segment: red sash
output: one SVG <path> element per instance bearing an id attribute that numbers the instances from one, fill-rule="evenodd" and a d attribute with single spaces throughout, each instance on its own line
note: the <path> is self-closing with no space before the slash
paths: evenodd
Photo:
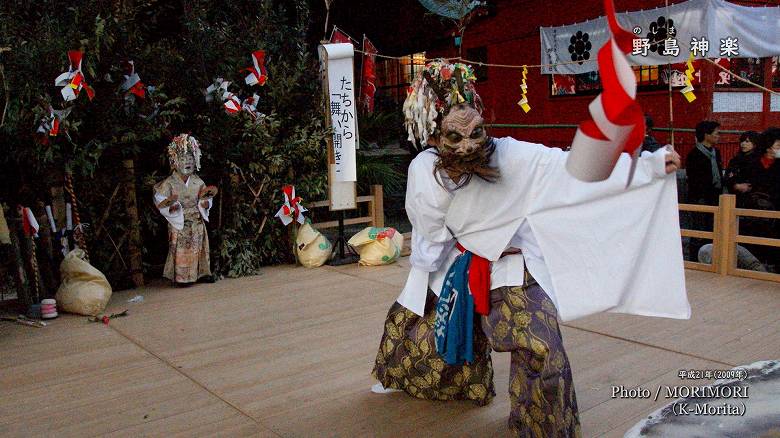
<path id="1" fill-rule="evenodd" d="M 471 252 L 472 256 L 468 270 L 469 276 L 469 286 L 470 292 L 474 299 L 475 311 L 482 315 L 488 315 L 490 310 L 490 304 L 489 300 L 490 294 L 490 288 L 491 262 Z M 462 252 L 467 251 L 459 242 L 455 246 Z"/>

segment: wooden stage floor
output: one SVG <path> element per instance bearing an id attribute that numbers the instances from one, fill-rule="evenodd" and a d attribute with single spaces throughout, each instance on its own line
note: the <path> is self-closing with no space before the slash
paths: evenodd
<path id="1" fill-rule="evenodd" d="M 466 402 L 439 403 L 415 400 L 403 394 L 377 395 L 368 391 L 374 382 L 370 375 L 386 312 L 405 281 L 409 261 L 405 257 L 398 264 L 375 268 L 350 266 L 309 270 L 287 266 L 266 268 L 262 275 L 176 289 L 162 285 L 114 293 L 108 312 L 129 309 L 129 316 L 111 321 L 110 326 L 87 322 L 85 317 L 63 316 L 41 329 L 0 322 L 0 436 L 266 436 L 270 437 L 359 436 L 506 436 L 509 354 L 494 353 L 496 399 L 483 409 Z M 780 358 L 780 284 L 687 270 L 689 295 L 693 308 L 693 319 L 685 321 L 611 314 L 602 314 L 565 324 L 562 332 L 573 369 L 584 436 L 622 436 L 627 429 L 667 401 L 612 399 L 611 386 L 646 387 L 680 384 L 679 369 L 723 369 L 760 360 Z M 144 302 L 128 305 L 127 299 L 142 294 Z M 704 384 L 708 381 L 686 381 L 690 384 Z"/>

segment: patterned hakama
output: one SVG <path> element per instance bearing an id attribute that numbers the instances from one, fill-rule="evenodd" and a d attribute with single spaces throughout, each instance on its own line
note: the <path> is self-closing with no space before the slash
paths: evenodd
<path id="1" fill-rule="evenodd" d="M 396 303 L 392 306 L 385 322 L 385 329 L 377 356 L 373 374 L 385 388 L 400 389 L 417 398 L 436 400 L 472 400 L 481 406 L 489 403 L 494 396 L 493 370 L 490 358 L 490 346 L 495 351 L 511 353 L 511 361 L 509 391 L 511 404 L 509 427 L 515 437 L 579 437 L 580 429 L 575 392 L 569 362 L 563 346 L 555 306 L 543 290 L 527 273 L 524 287 L 502 287 L 491 290 L 490 314 L 481 318 L 482 330 L 475 329 L 474 363 L 461 366 L 448 366 L 436 353 L 433 330 L 436 297 L 429 291 L 424 317 L 420 317 Z"/>
<path id="2" fill-rule="evenodd" d="M 446 365 L 443 359 L 436 352 L 434 329 L 437 297 L 429 290 L 424 317 L 420 317 L 396 302 L 389 310 L 385 323 L 385 329 L 382 337 L 373 372 L 373 376 L 386 388 L 400 389 L 417 398 L 432 400 L 471 400 L 481 406 L 488 404 L 495 395 L 493 383 L 493 370 L 490 354 L 490 348 L 484 335 L 477 326 L 474 331 L 474 363 L 458 366 Z"/>
<path id="3" fill-rule="evenodd" d="M 482 316 L 482 327 L 487 336 L 491 346 L 495 351 L 510 352 L 511 358 L 509 392 L 511 404 L 509 427 L 516 437 L 573 437 L 580 436 L 578 413 L 575 391 L 569 361 L 564 349 L 555 306 L 544 291 L 531 277 L 527 275 L 527 285 L 522 287 L 501 287 L 491 291 L 491 310 L 487 317 Z"/>

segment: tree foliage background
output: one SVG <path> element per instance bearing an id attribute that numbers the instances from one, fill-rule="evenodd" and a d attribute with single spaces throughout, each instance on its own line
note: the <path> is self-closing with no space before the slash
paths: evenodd
<path id="1" fill-rule="evenodd" d="M 218 274 L 235 277 L 256 272 L 261 265 L 292 260 L 286 231 L 273 216 L 281 203 L 280 186 L 291 182 L 306 201 L 326 198 L 325 137 L 317 59 L 305 42 L 310 13 L 307 3 L 278 0 L 234 0 L 223 2 L 192 0 L 118 0 L 48 1 L 4 0 L 0 5 L 0 46 L 12 49 L 1 54 L 3 88 L 9 96 L 0 100 L 7 107 L 0 133 L 0 143 L 4 150 L 0 157 L 0 201 L 33 206 L 39 216 L 53 186 L 62 186 L 65 171 L 72 171 L 82 222 L 93 224 L 87 235 L 92 263 L 117 286 L 126 270 L 122 259 L 129 223 L 120 199 L 124 194 L 122 160 L 135 160 L 137 196 L 144 241 L 144 263 L 161 265 L 167 251 L 167 224 L 152 205 L 152 185 L 170 174 L 165 148 L 173 136 L 186 131 L 200 140 L 203 151 L 201 178 L 221 188 L 209 223 L 213 266 Z M 261 97 L 257 109 L 268 116 L 257 123 L 245 114 L 228 116 L 219 101 L 205 102 L 203 91 L 218 76 L 232 83 L 229 90 L 245 98 L 255 92 Z M 83 91 L 76 101 L 65 104 L 53 79 L 68 68 L 67 50 L 84 50 L 83 72 L 97 95 L 90 102 Z M 142 83 L 156 87 L 144 100 L 128 101 L 120 90 L 123 60 L 133 60 Z M 50 137 L 47 145 L 35 140 L 35 130 L 50 104 L 55 109 L 73 107 L 58 136 Z M 264 87 L 244 85 L 242 69 L 252 65 L 251 51 L 265 49 L 269 80 Z"/>

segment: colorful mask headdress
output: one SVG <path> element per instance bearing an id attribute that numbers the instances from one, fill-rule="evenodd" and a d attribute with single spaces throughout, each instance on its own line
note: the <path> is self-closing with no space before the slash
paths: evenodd
<path id="1" fill-rule="evenodd" d="M 476 77 L 471 66 L 460 63 L 451 64 L 442 59 L 429 62 L 415 79 L 410 88 L 403 109 L 405 117 L 405 126 L 409 135 L 408 140 L 425 148 L 429 136 L 438 136 L 441 119 L 452 107 L 462 103 L 472 104 L 480 113 L 483 109 L 482 102 L 474 87 Z"/>
<path id="2" fill-rule="evenodd" d="M 187 134 L 180 134 L 174 138 L 172 142 L 168 146 L 168 152 L 170 164 L 174 168 L 178 168 L 188 153 L 192 153 L 195 163 L 196 170 L 200 170 L 200 164 L 201 152 L 199 143 L 194 137 Z"/>

